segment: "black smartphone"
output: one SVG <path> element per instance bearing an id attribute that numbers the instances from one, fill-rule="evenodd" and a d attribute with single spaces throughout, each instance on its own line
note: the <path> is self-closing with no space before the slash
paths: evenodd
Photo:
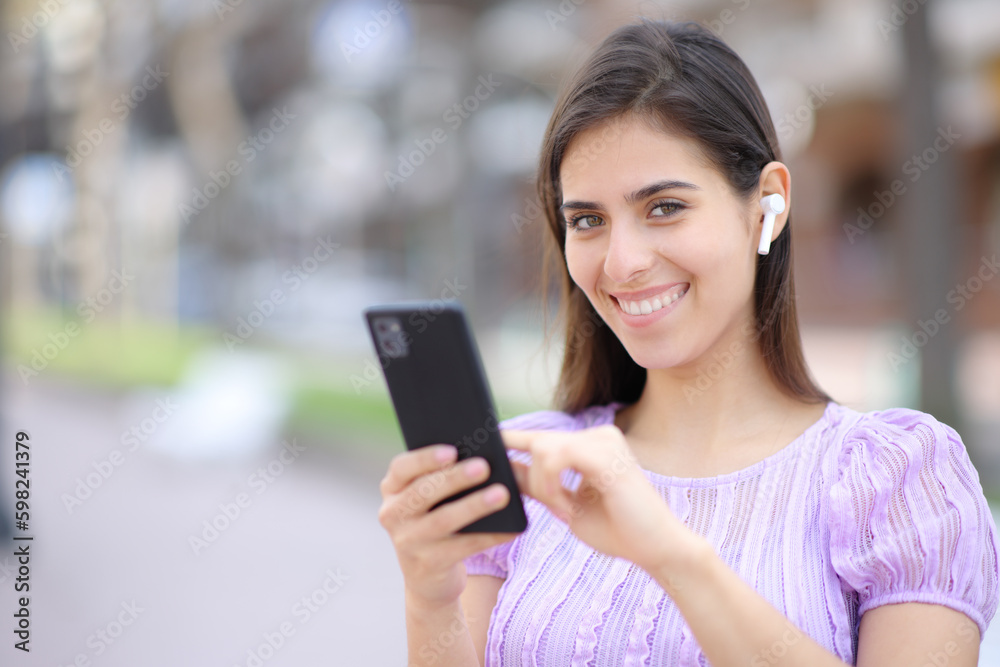
<path id="1" fill-rule="evenodd" d="M 406 446 L 410 450 L 434 444 L 454 444 L 458 451 L 458 462 L 477 455 L 485 458 L 490 467 L 490 479 L 434 504 L 432 509 L 498 482 L 508 487 L 510 501 L 505 507 L 460 529 L 459 533 L 504 532 L 523 532 L 528 525 L 521 498 L 498 426 L 498 419 L 479 353 L 463 309 L 458 302 L 437 300 L 377 305 L 365 309 L 364 313 Z"/>

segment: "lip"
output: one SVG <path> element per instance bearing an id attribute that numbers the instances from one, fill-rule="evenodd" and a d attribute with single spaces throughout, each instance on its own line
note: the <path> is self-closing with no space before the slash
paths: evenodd
<path id="1" fill-rule="evenodd" d="M 621 300 L 634 301 L 640 301 L 663 293 L 678 285 L 687 284 L 683 282 L 675 282 L 652 287 L 641 291 L 625 292 L 608 292 L 609 295 Z"/>
<path id="2" fill-rule="evenodd" d="M 670 314 L 684 298 L 691 285 L 687 283 L 671 283 L 640 291 L 608 293 L 611 297 L 612 306 L 626 325 L 636 328 L 640 328 L 649 326 Z M 623 310 L 618 303 L 619 298 L 628 301 L 641 301 L 662 294 L 678 285 L 687 285 L 681 296 L 668 305 L 654 312 L 647 314 L 633 315 Z"/>

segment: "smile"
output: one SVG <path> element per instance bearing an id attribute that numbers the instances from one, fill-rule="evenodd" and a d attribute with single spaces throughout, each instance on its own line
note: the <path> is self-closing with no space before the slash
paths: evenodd
<path id="1" fill-rule="evenodd" d="M 649 315 L 669 306 L 684 296 L 689 288 L 688 284 L 675 285 L 661 293 L 642 300 L 627 300 L 623 298 L 611 296 L 623 313 L 635 316 L 644 315 Z"/>

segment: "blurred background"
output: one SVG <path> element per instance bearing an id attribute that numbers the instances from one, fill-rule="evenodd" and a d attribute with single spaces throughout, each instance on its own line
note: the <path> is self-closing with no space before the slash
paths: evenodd
<path id="1" fill-rule="evenodd" d="M 12 649 L 15 567 L 9 535 L 0 548 L 4 665 L 402 665 L 406 660 L 402 581 L 391 543 L 377 522 L 378 481 L 402 444 L 376 358 L 362 324 L 361 309 L 374 302 L 412 298 L 462 301 L 471 318 L 502 417 L 548 406 L 560 354 L 558 333 L 547 347 L 539 287 L 543 219 L 531 184 L 540 141 L 561 82 L 607 33 L 638 16 L 701 20 L 744 57 L 766 95 L 794 182 L 795 272 L 807 359 L 821 385 L 839 401 L 862 411 L 904 405 L 930 412 L 960 432 L 991 500 L 1000 496 L 1000 7 L 996 0 L 545 0 L 538 2 L 379 0 L 10 0 L 0 3 L 0 286 L 2 300 L 3 522 L 7 531 L 32 536 L 30 655 Z M 14 433 L 30 436 L 31 516 L 27 530 L 13 530 Z M 1000 636 L 990 628 L 979 664 L 1000 666 Z"/>

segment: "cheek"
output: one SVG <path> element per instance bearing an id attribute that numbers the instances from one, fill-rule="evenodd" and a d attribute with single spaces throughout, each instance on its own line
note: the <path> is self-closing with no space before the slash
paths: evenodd
<path id="1" fill-rule="evenodd" d="M 565 254 L 568 271 L 573 282 L 586 292 L 590 293 L 597 280 L 598 263 L 587 248 L 578 243 L 567 241 L 565 248 Z"/>
<path id="2" fill-rule="evenodd" d="M 691 256 L 691 270 L 699 277 L 703 294 L 714 308 L 719 308 L 721 313 L 740 306 L 752 297 L 754 277 L 754 257 L 748 256 L 746 246 L 742 239 L 734 235 L 723 241 L 701 248 Z"/>
<path id="3" fill-rule="evenodd" d="M 703 272 L 707 277 L 716 276 L 730 277 L 744 274 L 748 268 L 752 268 L 751 258 L 748 252 L 750 246 L 748 232 L 743 221 L 730 219 L 724 214 L 720 214 L 714 219 L 720 222 L 711 226 L 696 237 L 691 239 L 685 254 L 689 259 L 694 270 Z"/>

